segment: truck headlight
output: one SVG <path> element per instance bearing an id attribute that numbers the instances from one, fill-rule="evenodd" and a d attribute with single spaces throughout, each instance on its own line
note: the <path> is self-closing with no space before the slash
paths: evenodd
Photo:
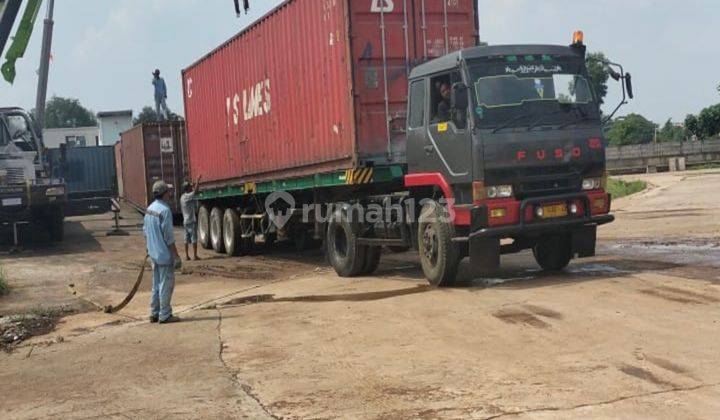
<path id="1" fill-rule="evenodd" d="M 487 197 L 492 199 L 493 198 L 508 198 L 513 196 L 513 189 L 512 185 L 502 185 L 496 186 L 487 187 Z"/>
<path id="2" fill-rule="evenodd" d="M 590 178 L 588 179 L 584 179 L 582 183 L 582 189 L 587 191 L 588 190 L 596 190 L 601 188 L 603 183 L 602 182 L 602 178 Z"/>
<path id="3" fill-rule="evenodd" d="M 51 187 L 46 190 L 46 196 L 51 197 L 61 196 L 65 194 L 65 189 L 62 187 Z"/>

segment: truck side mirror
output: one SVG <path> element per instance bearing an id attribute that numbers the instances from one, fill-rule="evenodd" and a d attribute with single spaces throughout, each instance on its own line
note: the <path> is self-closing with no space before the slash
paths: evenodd
<path id="1" fill-rule="evenodd" d="M 451 99 L 451 107 L 454 109 L 467 110 L 469 104 L 468 91 L 468 87 L 463 83 L 460 82 L 453 84 L 452 88 Z"/>
<path id="2" fill-rule="evenodd" d="M 632 78 L 630 73 L 626 73 L 625 78 L 626 90 L 627 88 L 628 95 L 630 99 L 633 99 L 634 97 L 632 82 Z"/>

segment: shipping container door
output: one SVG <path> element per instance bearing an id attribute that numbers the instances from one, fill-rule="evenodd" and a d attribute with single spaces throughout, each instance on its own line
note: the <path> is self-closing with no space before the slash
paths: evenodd
<path id="1" fill-rule="evenodd" d="M 414 7 L 414 30 L 416 39 L 415 58 L 420 62 L 427 61 L 461 49 L 472 47 L 477 45 L 479 37 L 478 26 L 477 1 L 473 0 L 412 0 Z"/>
<path id="2" fill-rule="evenodd" d="M 411 58 L 415 43 L 412 28 L 412 0 L 351 0 L 350 4 L 351 10 L 352 54 L 354 62 L 354 78 L 358 147 L 361 158 L 384 161 L 391 151 L 396 157 L 404 155 L 405 145 L 404 129 L 406 117 L 407 79 L 408 74 L 413 65 Z"/>

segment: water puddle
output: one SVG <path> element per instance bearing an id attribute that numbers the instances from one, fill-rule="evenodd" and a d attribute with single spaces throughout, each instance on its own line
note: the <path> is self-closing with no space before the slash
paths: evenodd
<path id="1" fill-rule="evenodd" d="M 640 257 L 655 260 L 659 260 L 669 263 L 685 265 L 700 265 L 716 267 L 720 267 L 720 242 L 709 239 L 686 239 L 682 240 L 657 240 L 630 242 L 622 242 L 614 244 L 601 246 L 606 252 L 613 254 L 620 254 L 624 256 Z"/>

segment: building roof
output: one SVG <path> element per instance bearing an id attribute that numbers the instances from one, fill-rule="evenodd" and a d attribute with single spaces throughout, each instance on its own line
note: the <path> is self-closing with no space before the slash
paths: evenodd
<path id="1" fill-rule="evenodd" d="M 119 111 L 98 112 L 97 117 L 98 118 L 122 117 L 126 116 L 131 117 L 132 117 L 134 111 L 130 110 L 121 110 Z"/>

